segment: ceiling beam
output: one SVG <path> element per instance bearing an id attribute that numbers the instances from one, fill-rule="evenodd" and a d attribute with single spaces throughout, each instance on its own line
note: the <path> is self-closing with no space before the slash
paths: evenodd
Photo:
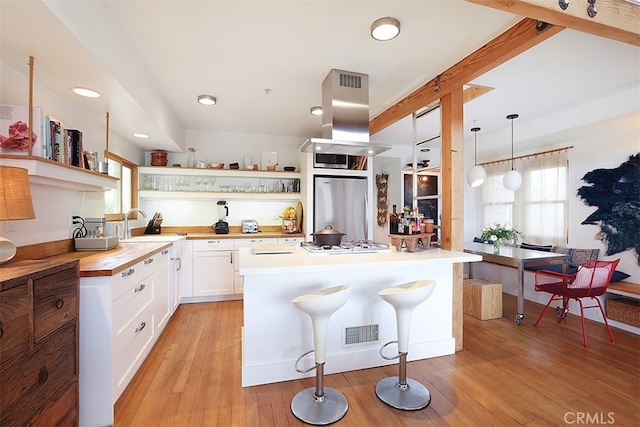
<path id="1" fill-rule="evenodd" d="M 619 41 L 640 47 L 640 6 L 625 0 L 596 0 L 595 7 L 597 12 L 593 18 L 589 16 L 588 9 L 590 3 L 586 0 L 569 0 L 566 10 L 561 9 L 557 0 L 465 0 L 468 2 L 489 7 L 514 14 L 540 20 L 551 24 L 568 28 Z"/>
<path id="2" fill-rule="evenodd" d="M 534 46 L 560 32 L 564 28 L 555 26 L 547 26 L 541 31 L 537 28 L 538 20 L 526 18 L 521 21 L 476 51 L 465 58 L 381 113 L 370 121 L 370 134 L 374 135 L 378 132 L 439 99 L 443 96 L 458 88 Z"/>

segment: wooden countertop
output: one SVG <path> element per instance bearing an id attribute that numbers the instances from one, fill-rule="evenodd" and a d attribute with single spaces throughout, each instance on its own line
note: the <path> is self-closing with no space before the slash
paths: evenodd
<path id="1" fill-rule="evenodd" d="M 80 277 L 90 277 L 111 276 L 130 267 L 146 258 L 171 246 L 173 242 L 142 242 L 138 243 L 128 242 L 121 242 L 116 248 L 106 251 L 67 252 L 49 257 L 43 260 L 47 260 L 63 261 L 77 259 L 79 260 Z"/>

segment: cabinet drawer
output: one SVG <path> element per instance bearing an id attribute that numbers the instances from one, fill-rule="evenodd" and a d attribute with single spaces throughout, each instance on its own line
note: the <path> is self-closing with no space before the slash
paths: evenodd
<path id="1" fill-rule="evenodd" d="M 150 307 L 141 313 L 128 324 L 121 343 L 113 350 L 113 373 L 112 382 L 114 403 L 131 380 L 149 352 L 153 343 L 154 335 L 154 315 Z"/>
<path id="2" fill-rule="evenodd" d="M 146 307 L 152 303 L 154 292 L 153 274 L 151 274 L 128 290 L 113 302 L 112 309 L 113 318 L 112 339 L 114 349 L 122 340 L 127 331 L 127 325 Z"/>
<path id="3" fill-rule="evenodd" d="M 234 239 L 234 248 L 236 251 L 241 248 L 251 247 L 251 245 L 258 243 L 277 243 L 278 238 L 249 238 L 245 239 Z"/>
<path id="4" fill-rule="evenodd" d="M 0 292 L 0 364 L 19 353 L 28 350 L 30 324 L 29 323 L 29 296 L 27 283 Z"/>
<path id="5" fill-rule="evenodd" d="M 202 251 L 225 250 L 233 250 L 233 239 L 213 239 L 209 240 L 193 240 L 193 251 L 196 252 Z"/>
<path id="6" fill-rule="evenodd" d="M 64 391 L 58 399 L 49 403 L 42 413 L 36 416 L 29 421 L 29 425 L 34 426 L 77 426 L 79 423 L 78 414 L 79 416 L 78 399 L 78 385 L 74 383 Z"/>
<path id="7" fill-rule="evenodd" d="M 112 296 L 113 300 L 118 298 L 151 273 L 155 264 L 156 259 L 159 255 L 159 253 L 151 256 L 120 272 L 116 273 L 113 277 L 113 281 Z"/>
<path id="8" fill-rule="evenodd" d="M 72 322 L 37 345 L 32 351 L 21 354 L 2 366 L 0 386 L 0 394 L 2 398 L 0 402 L 0 425 L 4 426 L 17 425 L 26 425 L 29 418 L 40 410 L 44 405 L 58 397 L 63 390 L 69 386 L 70 380 L 77 375 L 76 344 L 77 322 Z"/>
<path id="9" fill-rule="evenodd" d="M 43 278 L 34 280 L 33 288 L 34 294 L 35 341 L 39 342 L 49 334 L 66 323 L 78 317 L 78 281 L 76 269 L 67 269 Z"/>

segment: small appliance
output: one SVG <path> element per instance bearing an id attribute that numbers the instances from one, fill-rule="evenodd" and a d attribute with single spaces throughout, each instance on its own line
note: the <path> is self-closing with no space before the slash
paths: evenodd
<path id="1" fill-rule="evenodd" d="M 214 228 L 216 234 L 229 234 L 229 227 L 227 221 L 226 223 L 226 218 L 229 214 L 228 205 L 227 201 L 223 200 L 218 200 L 217 204 L 219 212 L 219 220 L 215 223 Z"/>
<path id="2" fill-rule="evenodd" d="M 256 220 L 242 220 L 242 233 L 258 233 L 258 224 Z"/>

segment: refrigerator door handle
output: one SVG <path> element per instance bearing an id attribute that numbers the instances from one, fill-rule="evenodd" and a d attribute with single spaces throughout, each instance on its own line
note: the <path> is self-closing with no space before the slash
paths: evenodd
<path id="1" fill-rule="evenodd" d="M 369 213 L 367 195 L 366 193 L 363 193 L 364 203 L 364 238 L 369 240 L 368 229 Z"/>

